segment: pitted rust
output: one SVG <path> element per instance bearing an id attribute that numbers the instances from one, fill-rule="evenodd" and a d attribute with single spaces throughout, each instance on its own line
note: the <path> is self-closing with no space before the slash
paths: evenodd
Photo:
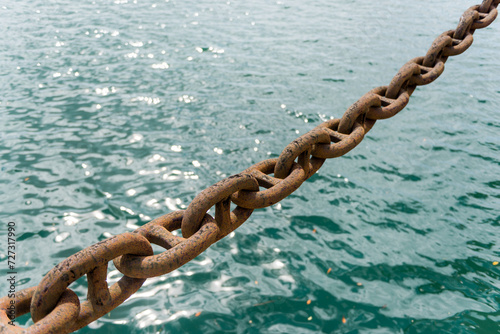
<path id="1" fill-rule="evenodd" d="M 381 103 L 381 107 L 370 107 L 370 108 L 366 115 L 367 118 L 376 120 L 381 119 L 386 119 L 392 117 L 398 113 L 405 108 L 408 103 L 411 96 L 416 87 L 415 85 L 411 85 L 404 89 L 400 90 L 397 97 L 393 98 L 387 97 L 387 92 L 388 86 L 383 86 L 372 89 L 371 93 L 372 92 L 380 97 Z"/>
<path id="2" fill-rule="evenodd" d="M 263 208 L 277 203 L 300 187 L 307 177 L 307 175 L 302 167 L 296 162 L 294 161 L 290 174 L 278 183 L 264 190 L 256 192 L 243 190 L 237 192 L 232 195 L 231 200 L 240 207 L 251 209 Z M 248 169 L 246 171 L 255 169 L 263 173 L 272 173 L 278 160 L 279 159 L 270 159 L 257 164 Z"/>
<path id="3" fill-rule="evenodd" d="M 75 254 L 62 262 L 46 275 L 39 285 L 32 298 L 31 307 L 31 316 L 35 323 L 47 315 L 54 307 L 62 294 L 71 283 L 82 276 L 107 263 L 119 255 L 132 253 L 140 255 L 149 255 L 153 254 L 152 248 L 147 239 L 139 235 L 126 232 L 122 234 L 115 236 L 93 245 Z"/>
<path id="4" fill-rule="evenodd" d="M 206 212 L 213 206 L 222 201 L 230 197 L 234 193 L 241 190 L 259 191 L 258 181 L 250 175 L 242 173 L 228 177 L 204 190 L 191 202 L 186 211 L 182 220 L 182 234 L 184 238 L 189 238 L 198 230 L 201 225 L 201 221 Z M 235 216 L 240 211 L 234 212 Z"/>
<path id="5" fill-rule="evenodd" d="M 330 143 L 330 134 L 323 128 L 317 127 L 297 139 L 296 139 L 285 148 L 279 157 L 274 170 L 274 176 L 277 178 L 283 179 L 289 175 L 293 164 L 296 158 L 304 152 L 311 151 L 316 144 L 321 144 Z M 303 163 L 298 162 L 304 169 L 307 175 L 309 171 L 309 159 Z M 306 156 L 309 158 L 311 152 Z"/>
<path id="6" fill-rule="evenodd" d="M 447 57 L 450 56 L 455 56 L 463 53 L 464 52 L 472 45 L 473 41 L 473 35 L 471 31 L 470 30 L 462 40 L 458 39 L 452 38 L 452 45 L 445 47 L 443 51 L 442 55 Z M 454 32 L 455 31 L 451 30 L 446 33 L 446 34 L 451 37 L 453 36 Z"/>
<path id="7" fill-rule="evenodd" d="M 147 278 L 159 276 L 167 273 L 178 268 L 193 259 L 215 242 L 219 233 L 219 229 L 213 218 L 205 213 L 201 223 L 201 228 L 192 236 L 186 239 L 161 254 L 148 256 L 125 255 L 116 258 L 114 261 L 116 268 L 129 277 L 142 278 Z M 150 228 L 149 224 L 164 228 L 170 233 L 169 228 L 173 231 L 176 227 L 180 227 L 180 223 L 176 223 L 175 220 L 180 222 L 185 214 L 185 211 L 177 211 L 161 217 L 161 221 L 155 220 L 147 224 L 141 228 L 143 231 Z"/>
<path id="8" fill-rule="evenodd" d="M 335 158 L 344 155 L 358 145 L 364 137 L 365 133 L 365 129 L 360 123 L 356 122 L 351 133 L 347 135 L 337 131 L 340 120 L 338 119 L 333 119 L 318 126 L 327 130 L 330 135 L 332 143 L 328 144 L 317 144 L 312 152 L 313 156 L 321 158 Z"/>
<path id="9" fill-rule="evenodd" d="M 446 62 L 447 57 L 443 55 L 445 49 L 453 45 L 453 39 L 460 40 L 463 38 L 456 39 L 458 38 L 453 38 L 447 33 L 449 32 L 445 32 L 437 37 L 429 49 L 426 55 L 423 59 L 423 61 L 418 58 L 415 59 L 415 62 L 420 64 L 426 67 L 434 67 L 439 61 Z"/>
<path id="10" fill-rule="evenodd" d="M 317 172 L 326 159 L 342 156 L 358 145 L 377 120 L 392 117 L 404 109 L 417 86 L 429 84 L 442 75 L 448 57 L 463 53 L 473 42 L 474 30 L 486 27 L 496 19 L 500 0 L 483 0 L 482 4 L 470 7 L 462 16 L 456 29 L 445 32 L 435 39 L 425 56 L 410 60 L 396 74 L 389 85 L 375 88 L 363 96 L 346 111 L 341 119 L 334 119 L 324 122 L 286 146 L 278 159 L 267 159 L 252 166 L 241 173 L 228 177 L 201 192 L 191 203 L 185 211 L 175 211 L 155 219 L 131 233 L 127 232 L 96 243 L 64 260 L 47 273 L 39 285 L 16 292 L 15 298 L 17 317 L 29 312 L 35 324 L 25 329 L 18 326 L 9 325 L 8 308 L 11 299 L 6 297 L 0 298 L 0 333 L 70 333 L 87 325 L 114 309 L 139 289 L 147 278 L 163 275 L 178 268 L 193 259 L 213 244 L 233 231 L 249 218 L 254 209 L 266 207 L 277 203 L 298 189 L 302 183 Z M 88 275 L 88 301 L 81 302 L 68 285 L 84 275 Z M 111 260 L 124 276 L 109 288 L 106 280 L 108 264 Z M 166 248 L 162 254 L 153 255 L 151 243 Z M 215 218 L 205 212 L 215 206 Z M 182 237 L 175 235 L 174 230 L 182 229 Z M 232 212 L 231 203 L 238 205 Z"/>
<path id="11" fill-rule="evenodd" d="M 338 127 L 338 132 L 345 134 L 348 134 L 352 132 L 355 122 L 360 120 L 364 122 L 366 115 L 372 107 L 381 107 L 382 103 L 380 96 L 379 96 L 371 91 L 364 95 L 356 102 L 352 105 L 348 109 L 340 120 Z M 401 76 L 402 75 L 398 71 L 398 75 Z M 399 77 L 398 80 L 402 80 Z"/>
<path id="12" fill-rule="evenodd" d="M 453 38 L 458 39 L 463 39 L 467 33 L 469 31 L 470 31 L 474 22 L 479 20 L 479 13 L 477 10 L 481 6 L 474 6 L 467 9 L 461 17 L 460 21 L 454 33 Z"/>

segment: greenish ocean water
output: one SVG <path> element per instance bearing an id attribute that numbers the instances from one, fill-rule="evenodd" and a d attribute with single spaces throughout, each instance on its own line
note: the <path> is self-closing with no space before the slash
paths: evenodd
<path id="1" fill-rule="evenodd" d="M 388 84 L 399 68 L 410 59 L 424 54 L 440 32 L 455 28 L 463 11 L 477 2 L 467 0 L 373 1 L 361 0 L 339 1 L 183 1 L 175 0 L 15 1 L 0 2 L 0 223 L 0 274 L 7 277 L 6 222 L 16 222 L 18 290 L 37 285 L 48 271 L 67 257 L 107 237 L 136 229 L 151 219 L 186 207 L 201 190 L 262 160 L 277 156 L 289 142 L 330 117 L 340 117 L 351 104 L 372 88 Z M 215 244 L 196 259 L 172 273 L 148 280 L 127 302 L 77 333 L 500 333 L 500 264 L 499 228 L 500 224 L 500 19 L 489 27 L 475 32 L 473 46 L 465 53 L 448 60 L 444 74 L 432 85 L 417 88 L 407 108 L 392 119 L 379 121 L 359 146 L 345 156 L 326 161 L 321 170 L 282 203 L 257 211 L 234 233 Z M 86 299 L 86 282 L 83 278 L 70 286 L 82 299 Z M 122 275 L 110 264 L 108 282 L 116 282 Z M 0 296 L 7 295 L 7 281 L 0 278 Z M 22 326 L 33 324 L 28 315 L 17 319 Z"/>

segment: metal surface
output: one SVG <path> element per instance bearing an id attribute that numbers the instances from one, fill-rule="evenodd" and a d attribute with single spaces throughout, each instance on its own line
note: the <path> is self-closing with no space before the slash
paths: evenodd
<path id="1" fill-rule="evenodd" d="M 288 196 L 319 169 L 326 159 L 344 155 L 359 144 L 378 119 L 390 118 L 403 109 L 417 86 L 429 84 L 441 75 L 448 57 L 463 53 L 472 43 L 475 29 L 487 27 L 496 17 L 500 0 L 484 0 L 481 5 L 472 6 L 463 14 L 456 29 L 445 32 L 434 41 L 425 56 L 412 59 L 399 70 L 388 86 L 377 87 L 363 96 L 346 111 L 342 118 L 326 121 L 286 146 L 279 158 L 261 161 L 239 174 L 231 176 L 202 191 L 190 204 L 186 210 L 173 212 L 156 219 L 130 233 L 124 233 L 95 244 L 71 256 L 50 270 L 39 285 L 16 292 L 15 300 L 17 316 L 30 312 L 35 324 L 26 329 L 10 325 L 7 310 L 11 300 L 7 297 L 0 298 L 0 333 L 69 333 L 85 326 L 117 307 L 140 288 L 147 278 L 165 274 L 180 267 L 197 256 L 211 245 L 230 233 L 249 218 L 254 209 L 270 206 Z M 73 291 L 68 288 L 72 282 L 87 274 L 88 286 L 88 300 L 81 303 Z M 113 260 L 118 270 L 125 275 L 109 289 L 106 279 L 108 263 Z M 167 251 L 154 256 L 151 243 L 164 247 Z M 215 218 L 205 213 L 215 205 Z M 181 228 L 182 237 L 175 236 L 172 232 Z M 231 212 L 231 201 L 238 206 Z"/>

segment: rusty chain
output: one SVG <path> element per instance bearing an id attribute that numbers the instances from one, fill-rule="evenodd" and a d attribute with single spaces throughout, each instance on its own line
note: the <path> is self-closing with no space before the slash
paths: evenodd
<path id="1" fill-rule="evenodd" d="M 342 156 L 357 146 L 377 120 L 389 118 L 404 109 L 416 87 L 429 84 L 438 78 L 444 71 L 444 65 L 449 56 L 460 55 L 472 45 L 474 30 L 486 27 L 494 21 L 498 14 L 497 8 L 500 0 L 483 0 L 481 5 L 472 6 L 464 12 L 456 29 L 444 32 L 433 43 L 425 56 L 414 58 L 401 67 L 388 86 L 377 87 L 364 95 L 345 112 L 341 119 L 328 120 L 290 143 L 277 158 L 262 161 L 237 174 L 222 180 L 199 193 L 185 211 L 175 211 L 155 219 L 132 232 L 127 232 L 112 237 L 88 247 L 64 260 L 47 273 L 38 286 L 24 289 L 16 293 L 15 298 L 17 317 L 29 312 L 35 324 L 27 328 L 9 325 L 8 310 L 10 298 L 4 297 L 0 299 L 0 333 L 70 333 L 87 325 L 114 309 L 140 288 L 147 278 L 163 275 L 180 267 L 196 257 L 214 243 L 233 231 L 249 218 L 254 209 L 263 208 L 277 203 L 299 188 L 302 183 L 317 172 L 326 159 Z M 87 275 L 88 285 L 87 301 L 81 302 L 77 296 L 68 286 L 83 275 Z M 108 264 L 110 260 L 124 276 L 109 288 L 106 280 Z M 151 243 L 167 249 L 162 253 L 154 256 Z M 215 218 L 205 213 L 215 205 Z M 182 238 L 171 233 L 179 228 L 182 232 Z M 231 212 L 231 202 L 237 205 Z"/>

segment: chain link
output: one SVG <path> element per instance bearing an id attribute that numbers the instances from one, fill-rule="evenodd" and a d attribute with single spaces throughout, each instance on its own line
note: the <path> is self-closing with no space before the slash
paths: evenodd
<path id="1" fill-rule="evenodd" d="M 193 259 L 200 254 L 216 241 L 220 233 L 220 230 L 215 221 L 210 215 L 205 214 L 200 221 L 201 225 L 196 233 L 188 238 L 183 238 L 175 236 L 171 232 L 180 228 L 186 211 L 176 211 L 156 219 L 136 230 L 136 232 L 145 236 L 147 240 L 154 244 L 164 247 L 168 250 L 158 255 L 150 255 L 142 256 L 139 254 L 129 254 L 118 257 L 114 260 L 115 267 L 127 277 L 140 278 L 149 278 L 163 275 L 176 269 Z"/>
<path id="2" fill-rule="evenodd" d="M 306 180 L 307 176 L 303 167 L 298 162 L 293 162 L 289 175 L 283 179 L 267 176 L 273 172 L 278 162 L 278 159 L 269 159 L 258 163 L 243 172 L 251 175 L 255 177 L 260 184 L 258 185 L 267 189 L 256 192 L 246 191 L 239 191 L 231 196 L 231 201 L 242 207 L 250 209 L 264 208 L 277 203 L 295 191 Z"/>
<path id="3" fill-rule="evenodd" d="M 313 161 L 319 159 L 314 157 L 311 158 L 311 153 L 316 144 L 330 144 L 330 135 L 323 127 L 317 127 L 293 141 L 283 150 L 279 157 L 274 169 L 274 177 L 282 179 L 289 175 L 293 164 L 296 158 L 298 158 L 298 162 L 304 171 L 305 177 L 306 178 L 310 177 L 310 172 L 314 169 L 313 165 Z"/>
<path id="4" fill-rule="evenodd" d="M 298 189 L 302 183 L 317 172 L 326 159 L 342 156 L 357 146 L 377 120 L 389 118 L 404 109 L 417 86 L 426 85 L 437 79 L 443 72 L 448 57 L 461 54 L 472 45 L 474 30 L 487 27 L 497 17 L 500 0 L 484 0 L 481 5 L 472 6 L 464 12 L 456 29 L 445 32 L 435 39 L 425 56 L 414 58 L 401 67 L 388 86 L 377 87 L 365 94 L 346 111 L 341 119 L 333 119 L 326 121 L 287 145 L 278 158 L 261 161 L 242 172 L 222 180 L 199 193 L 185 211 L 176 211 L 157 218 L 134 231 L 120 234 L 93 245 L 67 258 L 48 272 L 38 286 L 18 291 L 15 297 L 17 316 L 30 312 L 35 324 L 26 329 L 8 324 L 7 308 L 11 305 L 8 297 L 0 298 L 0 333 L 68 333 L 83 327 L 117 307 L 140 288 L 146 279 L 171 272 L 193 259 L 214 243 L 233 231 L 249 218 L 254 209 L 263 208 L 277 203 Z M 84 275 L 88 276 L 88 300 L 81 303 L 76 294 L 67 286 Z M 117 269 L 125 275 L 109 288 L 106 280 L 108 264 L 112 259 Z M 151 244 L 155 244 L 167 249 L 162 253 L 154 256 Z M 215 218 L 205 212 L 215 206 Z M 176 236 L 174 230 L 182 230 L 182 237 Z M 236 204 L 236 208 L 231 212 L 231 203 Z"/>

